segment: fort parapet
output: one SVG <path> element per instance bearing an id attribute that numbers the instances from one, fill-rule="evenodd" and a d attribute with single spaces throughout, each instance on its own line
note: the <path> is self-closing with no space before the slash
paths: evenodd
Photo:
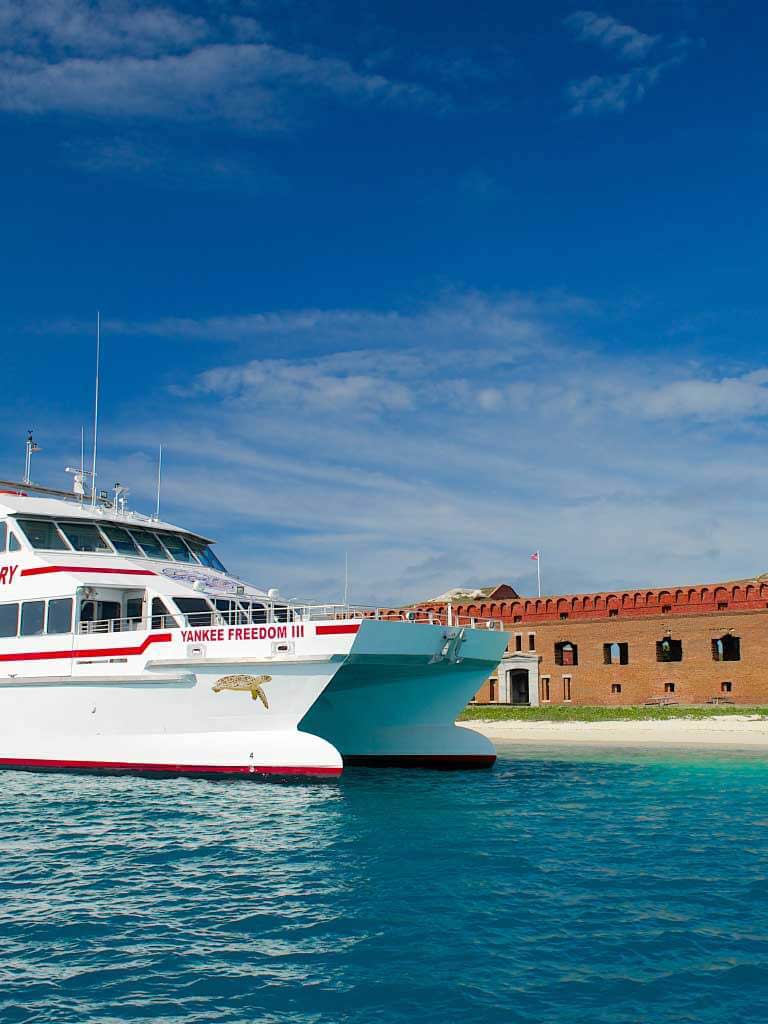
<path id="1" fill-rule="evenodd" d="M 768 704 L 768 578 L 758 578 L 699 585 L 521 598 L 508 586 L 489 588 L 486 596 L 451 602 L 454 615 L 498 619 L 512 635 L 506 658 L 476 696 L 479 702 L 603 705 L 643 704 L 647 702 Z M 445 611 L 446 601 L 438 600 L 411 606 L 416 612 Z"/>

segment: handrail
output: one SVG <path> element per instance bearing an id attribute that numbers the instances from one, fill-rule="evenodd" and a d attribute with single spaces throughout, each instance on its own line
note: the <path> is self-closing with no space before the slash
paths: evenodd
<path id="1" fill-rule="evenodd" d="M 273 603 L 250 611 L 235 609 L 229 612 L 215 611 L 132 617 L 79 622 L 78 629 L 79 634 L 100 634 L 158 629 L 194 629 L 229 626 L 248 626 L 275 625 L 335 620 L 360 621 L 369 618 L 381 621 L 395 621 L 408 623 L 437 625 L 447 627 L 481 628 L 499 630 L 505 628 L 502 620 L 453 615 L 436 611 L 386 610 L 341 604 L 303 605 Z"/>

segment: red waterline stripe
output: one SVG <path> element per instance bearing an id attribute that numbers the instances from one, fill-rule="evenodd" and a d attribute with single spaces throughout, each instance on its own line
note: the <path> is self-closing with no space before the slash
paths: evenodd
<path id="1" fill-rule="evenodd" d="M 350 634 L 357 633 L 359 629 L 359 624 L 343 624 L 345 625 L 331 626 L 316 626 L 316 635 L 327 635 Z"/>
<path id="2" fill-rule="evenodd" d="M 315 766 L 236 765 L 232 766 L 210 765 L 189 765 L 123 762 L 79 761 L 52 759 L 0 758 L 0 767 L 15 768 L 61 770 L 82 771 L 127 772 L 136 773 L 151 772 L 177 774 L 216 775 L 251 775 L 255 774 L 290 775 L 341 776 L 343 768 L 339 767 Z"/>
<path id="3" fill-rule="evenodd" d="M 87 657 L 125 656 L 144 654 L 150 644 L 160 642 L 169 642 L 173 639 L 170 633 L 149 635 L 139 647 L 81 649 L 62 651 L 44 651 L 4 654 L 0 655 L 0 662 L 17 661 L 27 661 L 61 659 L 71 659 Z"/>
<path id="4" fill-rule="evenodd" d="M 31 576 L 63 572 L 67 573 L 82 572 L 87 572 L 101 574 L 119 574 L 123 575 L 152 576 L 157 575 L 154 571 L 146 569 L 128 569 L 116 568 L 57 565 L 55 566 L 47 566 L 24 569 L 21 572 L 21 576 Z"/>

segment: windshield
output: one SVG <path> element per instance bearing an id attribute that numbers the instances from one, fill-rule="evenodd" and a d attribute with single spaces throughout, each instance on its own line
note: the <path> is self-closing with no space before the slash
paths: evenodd
<path id="1" fill-rule="evenodd" d="M 205 566 L 212 569 L 226 573 L 227 571 L 208 545 L 201 542 L 190 539 L 188 543 L 190 547 L 201 563 Z"/>
<path id="2" fill-rule="evenodd" d="M 180 535 L 164 532 L 162 533 L 157 533 L 163 544 L 175 561 L 190 563 L 194 563 L 195 559 Z"/>
<path id="3" fill-rule="evenodd" d="M 120 527 L 108 524 L 104 524 L 101 528 L 118 553 L 130 556 L 138 557 L 142 557 L 142 553 L 131 537 L 127 530 Z"/>
<path id="4" fill-rule="evenodd" d="M 154 533 L 143 529 L 133 529 L 131 533 L 134 539 L 141 547 L 148 558 L 156 559 L 169 560 L 169 556 Z"/>
<path id="5" fill-rule="evenodd" d="M 46 550 L 68 550 L 68 546 L 52 521 L 24 519 L 18 518 L 16 522 L 34 548 Z"/>
<path id="6" fill-rule="evenodd" d="M 86 522 L 79 523 L 73 522 L 66 522 L 58 524 L 73 548 L 77 551 L 100 552 L 110 552 L 111 550 L 96 526 Z"/>

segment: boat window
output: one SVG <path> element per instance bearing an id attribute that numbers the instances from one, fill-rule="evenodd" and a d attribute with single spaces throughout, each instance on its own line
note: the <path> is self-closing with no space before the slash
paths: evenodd
<path id="1" fill-rule="evenodd" d="M 17 518 L 16 522 L 26 536 L 30 543 L 35 549 L 54 550 L 69 550 L 68 546 L 53 522 L 48 520 L 34 520 Z"/>
<path id="2" fill-rule="evenodd" d="M 226 573 L 226 569 L 213 552 L 209 545 L 190 539 L 186 542 L 203 565 L 209 568 Z"/>
<path id="3" fill-rule="evenodd" d="M 5 521 L 0 524 L 0 551 L 5 551 L 6 547 L 6 541 L 7 527 Z"/>
<path id="4" fill-rule="evenodd" d="M 16 637 L 18 630 L 18 617 L 19 605 L 16 603 L 0 605 L 0 637 Z"/>
<path id="5" fill-rule="evenodd" d="M 72 626 L 72 618 L 73 602 L 71 598 L 66 598 L 62 599 L 53 599 L 48 602 L 48 609 L 46 631 L 49 634 L 63 634 L 71 632 Z"/>
<path id="6" fill-rule="evenodd" d="M 175 597 L 174 601 L 180 612 L 187 616 L 189 625 L 194 626 L 210 625 L 212 621 L 212 613 L 210 604 L 204 598 L 195 598 Z"/>
<path id="7" fill-rule="evenodd" d="M 97 527 L 93 524 L 85 522 L 80 523 L 74 522 L 59 522 L 58 525 L 74 549 L 81 552 L 111 552 L 111 549 Z"/>
<path id="8" fill-rule="evenodd" d="M 15 534 L 11 531 L 9 531 L 8 550 L 11 551 L 17 551 L 21 550 L 21 546 Z"/>
<path id="9" fill-rule="evenodd" d="M 148 558 L 152 559 L 169 560 L 169 556 L 154 533 L 143 529 L 134 529 L 130 532 L 134 539 L 141 547 Z"/>
<path id="10" fill-rule="evenodd" d="M 194 563 L 195 560 L 180 535 L 163 532 L 158 535 L 171 556 L 176 561 L 190 563 Z"/>
<path id="11" fill-rule="evenodd" d="M 266 623 L 266 609 L 263 604 L 257 604 L 254 601 L 251 605 L 251 623 Z M 248 605 L 244 606 L 248 608 Z"/>
<path id="12" fill-rule="evenodd" d="M 39 635 L 43 633 L 44 620 L 45 602 L 41 600 L 39 601 L 22 602 L 21 619 L 21 627 L 20 632 L 22 636 L 31 635 Z"/>
<path id="13" fill-rule="evenodd" d="M 131 537 L 127 530 L 121 527 L 108 524 L 104 524 L 100 527 L 119 554 L 137 557 L 141 557 L 142 553 Z"/>
<path id="14" fill-rule="evenodd" d="M 95 620 L 96 604 L 90 600 L 82 601 L 81 608 L 80 619 L 81 623 L 92 622 Z"/>
<path id="15" fill-rule="evenodd" d="M 126 600 L 126 618 L 132 620 L 140 620 L 142 616 L 143 604 L 143 600 L 140 596 L 139 598 L 130 598 Z"/>
<path id="16" fill-rule="evenodd" d="M 165 603 L 159 598 L 155 597 L 152 601 L 152 613 L 151 626 L 153 629 L 166 628 L 176 628 L 178 624 L 175 619 L 171 616 Z"/>

